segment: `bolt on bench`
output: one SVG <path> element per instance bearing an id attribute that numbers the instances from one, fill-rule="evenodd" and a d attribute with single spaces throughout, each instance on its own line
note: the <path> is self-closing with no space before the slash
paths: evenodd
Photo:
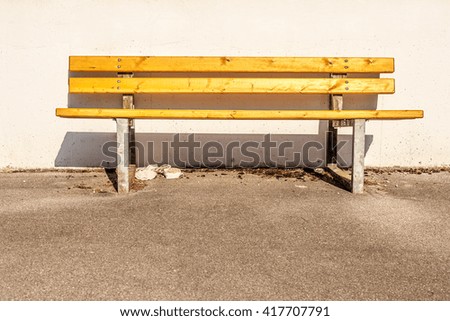
<path id="1" fill-rule="evenodd" d="M 394 58 L 348 58 L 266 57 L 162 57 L 100 56 L 71 56 L 69 63 L 69 72 L 117 73 L 117 77 L 69 77 L 69 94 L 123 94 L 123 108 L 56 108 L 56 115 L 60 117 L 77 118 L 103 118 L 115 119 L 117 124 L 117 159 L 118 193 L 125 193 L 129 191 L 129 163 L 134 164 L 134 156 L 130 150 L 130 141 L 134 142 L 134 119 L 196 119 L 273 120 L 329 120 L 329 135 L 327 141 L 327 165 L 336 163 L 336 153 L 337 127 L 353 125 L 353 147 L 351 189 L 353 193 L 363 193 L 364 173 L 365 120 L 410 119 L 423 117 L 423 110 L 343 110 L 343 95 L 364 94 L 394 94 L 394 78 L 352 78 L 347 74 L 377 74 L 394 72 Z M 214 94 L 330 94 L 330 110 L 226 110 L 134 109 L 133 95 L 138 93 L 155 94 L 195 93 Z M 139 73 L 220 73 L 224 77 L 133 77 Z M 324 73 L 324 78 L 301 78 L 301 73 Z M 252 73 L 253 77 L 227 77 L 227 73 Z M 261 77 L 258 73 L 272 73 L 281 77 L 275 78 Z M 283 73 L 298 73 L 299 78 L 283 77 Z"/>

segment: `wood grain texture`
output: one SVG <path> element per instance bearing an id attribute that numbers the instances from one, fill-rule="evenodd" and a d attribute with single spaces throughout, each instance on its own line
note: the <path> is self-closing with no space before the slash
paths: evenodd
<path id="1" fill-rule="evenodd" d="M 394 73 L 394 58 L 364 57 L 274 57 L 181 57 L 119 56 L 70 56 L 69 61 L 69 71 L 93 71 L 104 72 L 108 71 L 121 72 L 272 72 L 345 73 Z"/>
<path id="2" fill-rule="evenodd" d="M 121 79 L 115 78 L 69 78 L 69 93 L 116 93 L 125 94 L 148 93 L 275 93 L 330 94 L 370 94 L 395 93 L 394 79 L 363 78 L 343 79 L 319 78 L 198 78 L 125 78 Z"/>
<path id="3" fill-rule="evenodd" d="M 122 118 L 145 119 L 225 119 L 248 120 L 322 120 L 345 119 L 404 119 L 423 118 L 423 110 L 205 110 L 161 109 L 117 109 L 95 108 L 56 108 L 56 115 L 60 117 L 73 118 Z"/>

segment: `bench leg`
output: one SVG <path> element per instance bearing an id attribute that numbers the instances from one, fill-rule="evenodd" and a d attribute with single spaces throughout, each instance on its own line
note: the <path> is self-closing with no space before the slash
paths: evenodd
<path id="1" fill-rule="evenodd" d="M 364 187 L 364 163 L 365 141 L 365 119 L 355 119 L 353 125 L 353 140 L 352 163 L 352 193 L 357 194 L 363 193 Z"/>
<path id="2" fill-rule="evenodd" d="M 129 191 L 129 153 L 130 150 L 129 145 L 129 123 L 128 119 L 116 119 L 117 129 L 117 166 L 116 170 L 117 176 L 117 185 L 118 193 L 128 193 Z"/>

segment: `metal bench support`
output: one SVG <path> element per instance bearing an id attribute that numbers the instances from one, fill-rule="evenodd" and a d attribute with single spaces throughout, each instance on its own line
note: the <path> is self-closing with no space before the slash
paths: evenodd
<path id="1" fill-rule="evenodd" d="M 355 119 L 353 125 L 353 141 L 352 164 L 352 193 L 357 194 L 363 193 L 364 187 L 364 164 L 365 142 L 365 119 Z"/>
<path id="2" fill-rule="evenodd" d="M 128 193 L 130 184 L 129 183 L 129 163 L 130 159 L 129 136 L 129 120 L 124 118 L 116 118 L 117 130 L 117 165 L 116 169 L 117 177 L 117 185 L 118 193 Z"/>

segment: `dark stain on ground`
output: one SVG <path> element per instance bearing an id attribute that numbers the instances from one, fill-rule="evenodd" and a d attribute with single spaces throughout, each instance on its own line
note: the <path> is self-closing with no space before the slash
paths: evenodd
<path id="1" fill-rule="evenodd" d="M 335 178 L 326 170 L 322 168 L 275 168 L 261 167 L 259 168 L 235 168 L 231 169 L 221 168 L 195 168 L 182 169 L 184 174 L 196 174 L 197 177 L 205 178 L 207 173 L 213 173 L 214 176 L 224 175 L 229 175 L 234 176 L 238 179 L 245 180 L 245 175 L 256 175 L 260 177 L 275 178 L 279 180 L 297 179 L 303 181 L 314 181 L 321 180 L 330 184 L 344 189 L 348 189 L 343 181 Z M 99 187 L 94 187 L 84 184 L 76 184 L 69 188 L 91 190 L 95 193 L 108 193 L 117 191 L 117 177 L 115 168 L 103 168 L 66 169 L 62 168 L 52 169 L 25 169 L 3 168 L 0 172 L 13 173 L 31 173 L 62 172 L 68 174 L 66 179 L 74 179 L 73 173 L 105 173 L 108 179 L 108 182 Z M 437 173 L 442 172 L 450 172 L 450 167 L 419 167 L 421 168 L 414 167 L 410 168 L 402 167 L 389 167 L 385 168 L 381 167 L 371 168 L 365 168 L 365 185 L 379 185 L 376 176 L 380 174 L 390 175 L 394 173 L 416 174 L 416 175 Z M 149 183 L 145 181 L 131 180 L 130 190 L 139 191 L 144 189 Z M 349 176 L 351 173 L 351 169 L 344 170 Z M 189 179 L 189 175 L 183 175 L 182 178 Z M 94 174 L 94 178 L 99 176 Z"/>

